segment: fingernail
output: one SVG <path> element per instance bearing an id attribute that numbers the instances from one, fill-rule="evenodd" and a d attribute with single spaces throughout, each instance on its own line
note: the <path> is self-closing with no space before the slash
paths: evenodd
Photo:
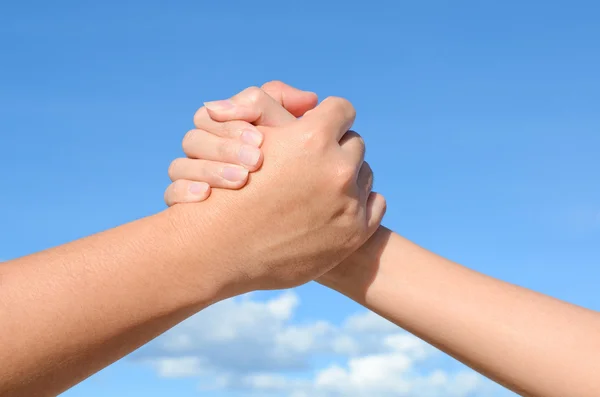
<path id="1" fill-rule="evenodd" d="M 259 131 L 252 129 L 247 128 L 242 131 L 241 138 L 243 142 L 258 147 L 261 145 L 263 137 L 261 133 Z"/>
<path id="2" fill-rule="evenodd" d="M 242 146 L 239 152 L 239 158 L 242 164 L 249 166 L 256 166 L 260 157 L 261 152 L 258 148 L 248 145 L 242 145 Z"/>
<path id="3" fill-rule="evenodd" d="M 223 168 L 223 169 L 221 174 L 223 178 L 229 181 L 233 182 L 237 182 L 242 181 L 246 179 L 248 175 L 248 170 L 244 168 L 240 167 L 235 167 L 227 166 Z"/>
<path id="4" fill-rule="evenodd" d="M 218 100 L 220 101 L 215 101 L 205 102 L 204 105 L 207 109 L 214 111 L 227 111 L 232 109 L 236 106 L 229 100 Z"/>
<path id="5" fill-rule="evenodd" d="M 204 195 L 207 191 L 209 187 L 209 185 L 205 183 L 201 182 L 194 182 L 190 184 L 188 189 L 191 194 L 196 196 L 200 196 Z"/>

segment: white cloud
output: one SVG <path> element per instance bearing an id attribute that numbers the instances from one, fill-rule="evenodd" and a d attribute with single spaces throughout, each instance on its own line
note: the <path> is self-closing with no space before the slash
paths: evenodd
<path id="1" fill-rule="evenodd" d="M 481 376 L 471 371 L 463 371 L 451 374 L 441 370 L 436 370 L 426 375 L 419 375 L 414 372 L 414 361 L 408 356 L 398 353 L 391 353 L 350 359 L 346 369 L 335 365 L 320 372 L 316 380 L 316 390 L 318 395 L 334 395 L 359 397 L 376 396 L 416 396 L 425 397 L 448 396 L 470 396 L 479 391 L 482 380 Z"/>
<path id="2" fill-rule="evenodd" d="M 240 374 L 286 370 L 305 370 L 310 368 L 309 358 L 312 352 L 322 349 L 334 328 L 327 321 L 308 324 L 290 325 L 290 319 L 299 302 L 297 295 L 288 291 L 274 299 L 264 302 L 255 301 L 246 297 L 224 301 L 212 306 L 189 319 L 133 355 L 141 360 L 169 359 L 185 357 L 197 357 L 201 359 L 203 373 L 211 372 Z"/>
<path id="3" fill-rule="evenodd" d="M 156 370 L 161 377 L 175 378 L 180 377 L 185 377 L 198 376 L 202 374 L 202 360 L 197 357 L 181 357 L 177 358 L 165 358 L 160 360 L 156 360 L 154 363 Z"/>
<path id="4" fill-rule="evenodd" d="M 197 377 L 202 389 L 237 390 L 249 395 L 332 397 L 343 396 L 353 397 L 374 396 L 467 397 L 481 394 L 487 382 L 479 374 L 467 369 L 450 372 L 431 364 L 440 353 L 434 348 L 374 313 L 364 312 L 348 317 L 340 327 L 325 321 L 318 321 L 306 324 L 293 324 L 293 315 L 300 302 L 298 296 L 292 292 L 285 292 L 273 299 L 262 302 L 253 300 L 248 296 L 221 302 L 196 315 L 142 349 L 136 355 L 137 359 L 152 365 L 160 377 Z"/>
<path id="5" fill-rule="evenodd" d="M 398 330 L 397 326 L 380 316 L 372 312 L 368 311 L 363 313 L 356 314 L 349 317 L 345 320 L 344 326 L 347 330 L 355 332 L 384 334 L 390 332 L 394 332 Z"/>

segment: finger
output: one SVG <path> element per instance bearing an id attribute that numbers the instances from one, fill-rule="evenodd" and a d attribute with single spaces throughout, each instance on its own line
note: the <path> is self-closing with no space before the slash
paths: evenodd
<path id="1" fill-rule="evenodd" d="M 369 237 L 375 233 L 379 227 L 383 219 L 387 209 L 386 199 L 380 194 L 375 192 L 371 192 L 368 198 L 366 206 L 367 223 L 368 233 Z"/>
<path id="2" fill-rule="evenodd" d="M 181 179 L 189 180 L 197 182 L 206 182 L 213 188 L 239 189 L 245 185 L 248 179 L 248 170 L 240 166 L 225 163 L 212 161 L 184 158 L 180 158 L 173 161 L 170 166 L 168 171 L 170 179 L 174 181 Z"/>
<path id="3" fill-rule="evenodd" d="M 232 138 L 240 137 L 245 143 L 252 144 L 258 147 L 262 144 L 263 136 L 255 127 L 250 124 L 260 111 L 254 112 L 250 112 L 249 118 L 244 118 L 244 113 L 239 113 L 233 110 L 223 114 L 217 110 L 212 114 L 218 119 L 225 122 L 219 122 L 212 119 L 206 107 L 202 107 L 196 113 L 194 117 L 194 123 L 197 128 L 206 130 L 218 136 Z M 261 87 L 263 91 L 295 117 L 301 117 L 309 110 L 313 109 L 318 104 L 318 98 L 316 94 L 311 92 L 299 90 L 279 81 L 272 81 L 265 84 Z M 261 111 L 263 115 L 271 117 L 268 111 Z M 273 121 L 275 127 L 279 120 L 278 118 Z M 224 106 L 230 106 L 230 103 L 225 102 Z M 239 119 L 234 121 L 231 117 Z M 227 117 L 224 119 L 219 117 Z"/>
<path id="4" fill-rule="evenodd" d="M 356 112 L 353 106 L 348 100 L 337 97 L 328 97 L 315 108 L 307 112 L 300 121 L 307 130 L 316 130 L 320 132 L 325 133 L 339 141 L 350 128 L 353 124 L 356 116 Z"/>
<path id="5" fill-rule="evenodd" d="M 354 163 L 359 164 L 363 163 L 365 157 L 366 149 L 365 143 L 363 139 L 359 134 L 354 131 L 350 130 L 341 138 L 339 144 L 344 153 L 349 156 Z"/>
<path id="6" fill-rule="evenodd" d="M 198 128 L 224 138 L 235 138 L 239 139 L 243 142 L 257 147 L 261 147 L 263 140 L 263 135 L 257 128 L 248 122 L 239 120 L 235 120 L 224 122 L 219 122 L 212 119 L 208 112 L 206 107 L 202 107 L 194 114 L 194 125 Z"/>
<path id="7" fill-rule="evenodd" d="M 367 162 L 364 162 L 361 167 L 358 174 L 357 183 L 361 197 L 361 198 L 365 200 L 361 202 L 366 202 L 372 190 L 373 186 L 374 176 L 372 170 L 370 166 Z"/>
<path id="8" fill-rule="evenodd" d="M 165 203 L 169 206 L 180 203 L 185 203 L 200 202 L 205 200 L 209 197 L 211 190 L 210 186 L 204 182 L 198 182 L 180 179 L 174 182 L 166 189 L 164 197 Z"/>
<path id="9" fill-rule="evenodd" d="M 296 117 L 301 117 L 308 111 L 316 107 L 318 101 L 318 97 L 315 93 L 307 91 L 303 91 L 288 85 L 280 81 L 270 81 L 261 87 L 266 93 L 279 103 L 289 112 Z"/>
<path id="10" fill-rule="evenodd" d="M 262 151 L 258 147 L 242 143 L 240 140 L 223 138 L 212 134 L 206 131 L 198 129 L 194 129 L 189 131 L 185 136 L 182 143 L 183 150 L 186 155 L 191 158 L 215 161 L 232 164 L 242 165 L 251 171 L 257 170 L 262 163 L 263 159 Z"/>
<path id="11" fill-rule="evenodd" d="M 204 103 L 208 113 L 213 120 L 223 122 L 231 120 L 242 120 L 256 125 L 269 126 L 282 126 L 297 119 L 293 115 L 284 108 L 274 99 L 264 91 L 257 87 L 250 87 L 228 100 L 209 102 Z"/>

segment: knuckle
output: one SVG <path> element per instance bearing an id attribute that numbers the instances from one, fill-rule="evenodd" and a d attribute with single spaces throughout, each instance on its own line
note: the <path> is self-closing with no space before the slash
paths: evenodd
<path id="1" fill-rule="evenodd" d="M 366 146 L 361 138 L 359 142 L 359 145 L 357 145 L 357 149 L 359 156 L 363 161 L 366 156 Z"/>
<path id="2" fill-rule="evenodd" d="M 238 120 L 235 120 L 223 123 L 222 122 L 222 127 L 223 137 L 231 139 L 241 139 L 244 131 L 250 129 L 254 129 L 253 125 L 246 121 Z"/>
<path id="3" fill-rule="evenodd" d="M 187 186 L 187 182 L 185 180 L 179 179 L 173 182 L 171 186 L 171 196 L 173 200 L 177 200 L 178 197 L 183 196 Z"/>
<path id="4" fill-rule="evenodd" d="M 168 170 L 168 175 L 171 180 L 174 180 L 180 165 L 181 161 L 181 159 L 177 158 L 179 159 L 174 159 L 170 164 Z"/>
<path id="5" fill-rule="evenodd" d="M 351 131 L 351 132 L 357 141 L 357 144 L 362 152 L 364 153 L 366 150 L 366 144 L 364 138 L 359 134 L 354 131 Z"/>
<path id="6" fill-rule="evenodd" d="M 176 180 L 168 186 L 165 192 L 164 197 L 165 202 L 169 207 L 181 201 L 186 187 L 185 181 L 181 180 Z"/>
<path id="7" fill-rule="evenodd" d="M 234 156 L 237 150 L 237 146 L 233 141 L 226 139 L 222 139 L 217 145 L 217 154 L 221 161 L 226 161 L 234 158 Z"/>
<path id="8" fill-rule="evenodd" d="M 222 137 L 227 137 L 232 135 L 232 125 L 233 121 L 227 121 L 225 122 L 215 123 L 214 128 L 211 132 L 210 129 L 208 132 L 212 133 L 215 135 Z"/>
<path id="9" fill-rule="evenodd" d="M 358 154 L 364 159 L 366 152 L 366 144 L 362 136 L 353 130 L 349 130 L 345 135 L 343 139 L 348 142 L 351 141 L 352 143 L 352 150 Z"/>
<path id="10" fill-rule="evenodd" d="M 362 163 L 361 168 L 361 172 L 365 174 L 366 177 L 371 178 L 373 177 L 373 172 L 371 167 L 369 163 L 365 161 L 365 162 Z"/>
<path id="11" fill-rule="evenodd" d="M 272 80 L 268 82 L 264 84 L 263 84 L 261 88 L 265 91 L 272 90 L 278 90 L 282 89 L 285 85 L 282 81 L 276 80 Z"/>
<path id="12" fill-rule="evenodd" d="M 387 211 L 387 201 L 384 196 L 380 196 L 380 206 L 382 214 L 385 214 Z"/>
<path id="13" fill-rule="evenodd" d="M 243 94 L 245 95 L 241 96 L 246 100 L 252 104 L 256 104 L 260 102 L 264 97 L 267 94 L 261 88 L 254 86 L 253 86 L 244 90 Z"/>
<path id="14" fill-rule="evenodd" d="M 163 198 L 165 203 L 167 206 L 171 206 L 173 203 L 171 191 L 171 186 L 173 185 L 170 185 L 165 191 Z"/>
<path id="15" fill-rule="evenodd" d="M 193 117 L 193 121 L 195 126 L 199 128 L 204 124 L 203 121 L 210 117 L 205 107 L 200 107 L 195 113 Z"/>
<path id="16" fill-rule="evenodd" d="M 326 99 L 332 107 L 338 111 L 342 112 L 346 118 L 350 119 L 354 119 L 356 116 L 356 110 L 350 101 L 344 98 L 340 97 L 331 96 Z"/>
<path id="17" fill-rule="evenodd" d="M 371 169 L 370 170 L 369 168 L 367 178 L 366 185 L 365 187 L 368 192 L 371 192 L 373 188 L 374 184 L 374 175 Z"/>
<path id="18" fill-rule="evenodd" d="M 357 170 L 355 165 L 348 162 L 344 162 L 338 167 L 337 174 L 334 180 L 338 181 L 338 186 L 345 189 L 349 186 L 355 181 L 356 177 Z"/>
<path id="19" fill-rule="evenodd" d="M 197 133 L 197 130 L 193 129 L 187 132 L 184 136 L 182 142 L 182 147 L 184 151 L 187 155 L 187 152 L 193 144 L 194 141 Z"/>
<path id="20" fill-rule="evenodd" d="M 188 175 L 194 176 L 186 179 L 191 179 L 198 182 L 207 182 L 211 175 L 212 168 L 211 166 L 212 162 L 202 159 L 193 159 L 188 168 L 187 176 Z"/>

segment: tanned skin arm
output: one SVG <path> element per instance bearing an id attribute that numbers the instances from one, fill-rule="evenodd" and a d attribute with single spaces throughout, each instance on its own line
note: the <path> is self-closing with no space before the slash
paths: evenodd
<path id="1" fill-rule="evenodd" d="M 214 200 L 171 208 L 159 214 L 62 246 L 2 264 L 0 269 L 0 393 L 3 397 L 54 396 L 125 355 L 211 303 L 249 291 L 295 287 L 314 279 L 334 267 L 362 245 L 377 229 L 385 211 L 385 199 L 371 191 L 371 169 L 363 162 L 364 142 L 357 133 L 346 133 L 354 121 L 355 109 L 343 98 L 329 98 L 300 120 L 290 115 L 285 127 L 263 129 L 265 161 L 259 172 L 252 175 L 252 185 L 238 192 L 218 191 Z M 290 114 L 259 88 L 251 88 L 235 96 L 232 101 L 258 101 L 286 117 Z M 186 137 L 194 141 L 195 131 Z"/>
<path id="2" fill-rule="evenodd" d="M 210 270 L 211 255 L 206 255 L 211 239 L 198 239 L 205 228 L 208 235 L 208 225 L 197 218 L 193 229 L 189 227 L 191 208 L 173 207 L 167 211 L 108 231 L 39 253 L 4 263 L 0 267 L 0 396 L 54 396 L 122 357 L 223 296 L 224 281 Z"/>

